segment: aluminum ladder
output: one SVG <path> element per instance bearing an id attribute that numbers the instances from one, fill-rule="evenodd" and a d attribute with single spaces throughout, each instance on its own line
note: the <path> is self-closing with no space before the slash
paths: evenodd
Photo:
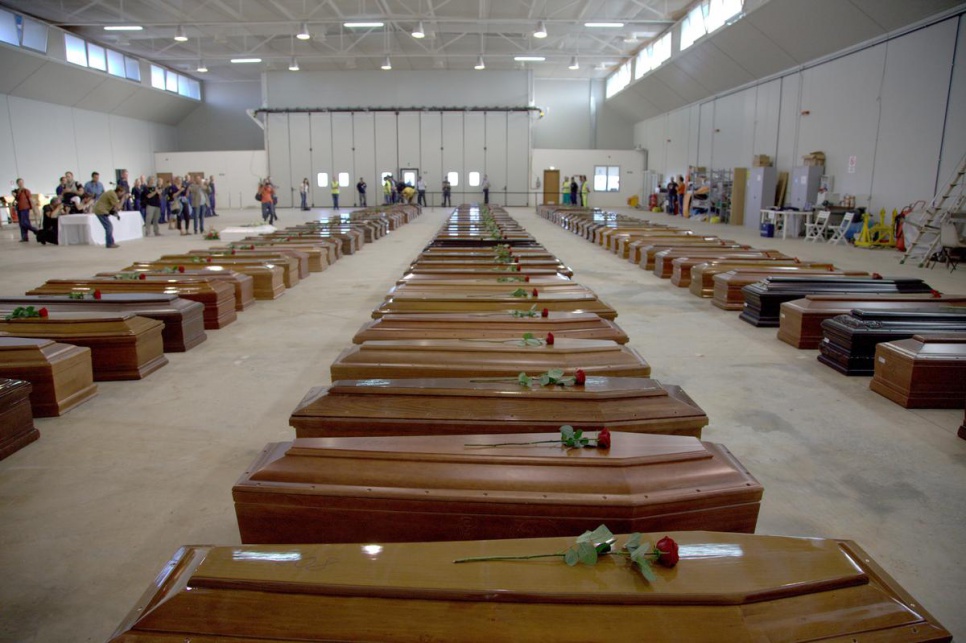
<path id="1" fill-rule="evenodd" d="M 966 193 L 963 189 L 963 178 L 966 173 L 966 155 L 964 155 L 952 176 L 946 184 L 944 190 L 935 196 L 930 205 L 922 211 L 910 213 L 906 218 L 902 226 L 911 228 L 918 233 L 914 241 L 910 244 L 900 260 L 901 265 L 910 259 L 918 260 L 918 267 L 932 267 L 935 263 L 935 256 L 941 249 L 940 231 L 943 223 L 954 214 L 966 211 Z"/>

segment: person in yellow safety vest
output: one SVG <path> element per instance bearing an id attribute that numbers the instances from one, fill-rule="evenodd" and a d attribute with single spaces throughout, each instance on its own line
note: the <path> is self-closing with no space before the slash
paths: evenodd
<path id="1" fill-rule="evenodd" d="M 570 181 L 568 177 L 564 177 L 562 182 L 561 191 L 562 198 L 561 202 L 564 206 L 569 204 L 569 191 Z"/>
<path id="2" fill-rule="evenodd" d="M 417 193 L 417 190 L 411 186 L 407 185 L 403 190 L 402 197 L 408 204 L 412 204 L 415 197 Z"/>
<path id="3" fill-rule="evenodd" d="M 337 179 L 333 179 L 331 183 L 331 192 L 333 203 L 333 208 L 337 210 L 339 209 L 339 198 L 340 188 L 339 183 Z"/>
<path id="4" fill-rule="evenodd" d="M 582 179 L 581 192 L 582 207 L 588 207 L 588 198 L 590 190 L 590 185 L 585 175 L 582 175 L 581 178 Z"/>
<path id="5" fill-rule="evenodd" d="M 388 174 L 384 178 L 383 188 L 384 194 L 384 204 L 388 205 L 391 203 L 392 185 L 391 179 Z"/>

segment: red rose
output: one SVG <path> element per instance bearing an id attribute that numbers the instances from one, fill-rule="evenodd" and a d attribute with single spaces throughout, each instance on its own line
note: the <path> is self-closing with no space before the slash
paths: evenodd
<path id="1" fill-rule="evenodd" d="M 515 271 L 517 272 L 521 272 L 521 267 L 518 265 L 515 266 Z"/>
<path id="2" fill-rule="evenodd" d="M 147 276 L 146 273 L 143 272 L 139 274 L 139 280 L 146 280 Z"/>
<path id="3" fill-rule="evenodd" d="M 611 435 L 608 429 L 604 428 L 599 431 L 596 441 L 596 447 L 603 449 L 609 449 L 611 445 Z M 675 561 L 676 559 L 676 546 L 675 544 Z"/>
<path id="4" fill-rule="evenodd" d="M 46 318 L 49 316 L 49 312 L 47 308 L 45 307 L 41 307 L 38 312 L 39 316 L 42 318 Z"/>
<path id="5" fill-rule="evenodd" d="M 98 300 L 101 299 L 102 295 L 101 291 L 96 289 L 93 293 L 93 298 Z"/>
<path id="6" fill-rule="evenodd" d="M 211 263 L 213 261 L 212 257 L 207 257 L 206 261 L 209 263 Z"/>
<path id="7" fill-rule="evenodd" d="M 236 254 L 236 252 L 235 248 L 232 248 L 231 250 L 231 254 L 234 255 Z"/>
<path id="8" fill-rule="evenodd" d="M 250 250 L 254 250 L 255 248 L 255 247 L 252 243 L 249 248 Z"/>
<path id="9" fill-rule="evenodd" d="M 180 273 L 184 273 L 185 271 L 185 267 L 183 266 L 179 266 L 178 268 L 178 272 Z"/>
<path id="10" fill-rule="evenodd" d="M 541 317 L 547 318 L 548 316 L 549 318 L 549 309 L 547 308 L 543 308 L 541 312 Z"/>
<path id="11" fill-rule="evenodd" d="M 586 380 L 586 375 L 584 369 L 576 369 L 574 375 L 575 380 L 575 384 L 580 385 L 584 385 Z"/>
<path id="12" fill-rule="evenodd" d="M 538 297 L 538 289 L 536 288 L 535 287 L 532 291 L 532 296 L 534 297 Z"/>
<path id="13" fill-rule="evenodd" d="M 530 280 L 530 276 L 528 275 L 524 277 L 524 281 L 528 283 Z"/>
<path id="14" fill-rule="evenodd" d="M 546 344 L 549 345 L 553 345 L 554 343 L 554 337 L 552 333 L 553 332 L 549 332 L 546 337 Z"/>
<path id="15" fill-rule="evenodd" d="M 657 542 L 656 549 L 659 555 L 657 560 L 658 564 L 668 568 L 672 568 L 677 564 L 679 557 L 678 545 L 674 540 L 667 536 L 665 536 Z"/>
<path id="16" fill-rule="evenodd" d="M 872 273 L 871 278 L 875 280 L 879 280 L 883 279 L 882 275 L 878 273 Z"/>
<path id="17" fill-rule="evenodd" d="M 931 296 L 934 298 L 940 298 L 942 297 L 942 293 L 932 288 L 931 292 Z"/>

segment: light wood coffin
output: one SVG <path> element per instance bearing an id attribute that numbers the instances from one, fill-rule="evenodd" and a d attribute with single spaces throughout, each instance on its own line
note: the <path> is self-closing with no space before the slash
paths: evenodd
<path id="1" fill-rule="evenodd" d="M 340 244 L 340 255 L 350 255 L 360 250 L 364 241 L 364 233 L 357 230 L 320 230 L 311 231 L 301 230 L 284 230 L 272 234 L 262 235 L 267 241 L 284 241 L 289 242 L 297 239 L 320 240 L 331 240 Z"/>
<path id="2" fill-rule="evenodd" d="M 112 643 L 176 643 L 224 640 L 257 642 L 359 640 L 393 642 L 436 641 L 480 641 L 627 642 L 750 643 L 760 641 L 862 641 L 949 642 L 952 635 L 853 541 L 697 531 L 667 533 L 679 544 L 680 561 L 672 570 L 655 566 L 656 580 L 647 583 L 622 556 L 605 556 L 594 565 L 569 567 L 557 558 L 453 564 L 454 559 L 475 556 L 521 556 L 565 551 L 577 537 L 387 544 L 192 546 L 180 548 L 157 575 L 111 638 Z M 666 532 L 645 534 L 642 541 L 656 543 Z M 618 548 L 627 536 L 618 536 Z"/>
<path id="3" fill-rule="evenodd" d="M 668 250 L 689 250 L 693 252 L 702 249 L 709 249 L 723 252 L 739 250 L 751 250 L 750 246 L 739 244 L 729 240 L 717 240 L 705 242 L 697 241 L 691 242 L 689 238 L 682 241 L 663 241 L 653 242 L 641 249 L 641 260 L 638 265 L 642 270 L 653 271 L 655 266 L 657 254 Z"/>
<path id="4" fill-rule="evenodd" d="M 519 267 L 521 272 L 525 273 L 531 270 L 550 270 L 569 277 L 574 274 L 571 269 L 555 259 L 544 260 L 534 259 L 523 259 L 509 263 L 505 263 L 489 260 L 433 259 L 429 260 L 416 260 L 409 268 L 414 271 L 427 270 L 454 269 L 467 269 L 482 272 L 496 271 Z"/>
<path id="5" fill-rule="evenodd" d="M 571 279 L 558 273 L 550 273 L 538 276 L 528 277 L 530 276 L 495 272 L 484 273 L 464 274 L 448 273 L 442 274 L 408 273 L 396 281 L 397 285 L 407 284 L 418 285 L 444 285 L 453 283 L 482 284 L 499 284 L 527 288 L 539 287 L 543 285 L 566 284 L 576 283 Z"/>
<path id="6" fill-rule="evenodd" d="M 30 401 L 34 417 L 48 417 L 61 415 L 96 395 L 97 388 L 93 381 L 90 349 L 73 345 L 56 343 L 51 340 L 0 336 L 0 377 L 29 381 L 32 386 Z"/>
<path id="7" fill-rule="evenodd" d="M 635 350 L 609 341 L 595 340 L 558 339 L 554 345 L 524 346 L 517 340 L 441 340 L 429 339 L 366 342 L 349 348 L 340 354 L 330 368 L 332 381 L 343 379 L 376 379 L 441 377 L 516 377 L 521 371 L 533 376 L 557 368 L 569 371 L 580 368 L 590 375 L 642 377 L 650 377 L 650 367 Z"/>
<path id="8" fill-rule="evenodd" d="M 546 386 L 524 387 L 513 378 L 478 379 L 474 378 L 339 380 L 328 386 L 311 389 L 289 419 L 298 437 L 340 437 L 409 435 L 494 434 L 553 431 L 565 424 L 587 431 L 603 428 L 637 433 L 685 435 L 699 438 L 709 419 L 702 409 L 679 387 L 640 377 L 588 377 L 583 386 Z"/>
<path id="9" fill-rule="evenodd" d="M 224 265 L 216 262 L 169 259 L 160 259 L 149 262 L 139 262 L 129 267 L 127 271 L 159 271 L 169 268 L 185 268 L 185 275 L 192 276 L 197 273 L 203 273 L 198 277 L 226 280 L 235 288 L 236 294 L 235 310 L 242 310 L 253 304 L 257 300 L 273 300 L 284 294 L 286 290 L 284 279 L 284 268 L 271 264 Z M 245 276 L 252 280 L 249 288 Z M 168 272 L 164 276 L 171 276 Z M 238 275 L 237 279 L 231 275 Z"/>
<path id="10" fill-rule="evenodd" d="M 204 304 L 204 326 L 206 330 L 222 328 L 237 319 L 235 308 L 235 288 L 228 283 L 190 278 L 147 278 L 137 280 L 102 278 L 80 279 L 52 279 L 25 294 L 30 295 L 39 295 L 81 293 L 88 297 L 96 290 L 100 290 L 102 294 L 113 293 L 125 294 L 141 292 L 170 294 Z"/>
<path id="11" fill-rule="evenodd" d="M 203 265 L 223 266 L 225 268 L 252 275 L 254 280 L 264 272 L 256 269 L 266 267 L 276 267 L 282 269 L 282 281 L 285 288 L 291 288 L 299 283 L 297 260 L 283 257 L 277 260 L 250 258 L 246 258 L 235 256 L 210 255 L 204 256 L 198 255 L 182 254 L 180 255 L 163 255 L 158 261 L 162 263 L 176 262 L 180 265 L 186 265 L 195 261 L 194 257 L 198 257 L 197 261 Z M 264 293 L 265 286 L 257 283 L 254 287 Z"/>
<path id="12" fill-rule="evenodd" d="M 115 314 L 129 313 L 163 322 L 162 337 L 164 352 L 183 352 L 203 342 L 207 337 L 204 331 L 203 305 L 174 295 L 146 293 L 112 294 L 102 294 L 100 299 L 87 298 L 73 299 L 66 295 L 0 297 L 0 309 L 6 310 L 22 306 L 47 307 L 50 312 L 103 312 Z"/>
<path id="13" fill-rule="evenodd" d="M 195 256 L 222 258 L 255 259 L 265 262 L 283 264 L 292 266 L 299 281 L 308 277 L 310 272 L 307 253 L 283 248 L 250 250 L 242 248 L 218 247 L 213 247 L 208 249 L 199 249 L 189 250 L 187 254 Z"/>
<path id="14" fill-rule="evenodd" d="M 670 248 L 655 254 L 653 274 L 663 279 L 670 279 L 674 271 L 673 262 L 677 259 L 682 259 L 703 257 L 707 260 L 718 258 L 788 258 L 777 250 L 761 250 L 749 249 L 738 251 L 734 251 L 711 249 L 692 249 Z"/>
<path id="15" fill-rule="evenodd" d="M 800 274 L 843 274 L 830 263 L 804 262 L 765 261 L 757 260 L 752 261 L 712 260 L 695 265 L 691 270 L 691 278 L 689 289 L 693 295 L 705 298 L 711 298 L 714 293 L 714 275 L 735 270 L 756 270 L 762 272 L 776 271 L 772 274 Z M 743 300 L 738 289 L 740 302 L 743 306 Z"/>
<path id="16" fill-rule="evenodd" d="M 966 332 L 929 335 L 916 335 L 911 338 L 880 343 L 876 346 L 874 372 L 869 388 L 906 408 L 960 408 L 966 398 Z"/>
<path id="17" fill-rule="evenodd" d="M 513 288 L 505 289 L 505 294 L 479 294 L 455 293 L 434 295 L 399 293 L 389 298 L 372 311 L 372 316 L 375 320 L 387 314 L 466 313 L 484 313 L 533 310 L 539 313 L 545 308 L 549 311 L 568 312 L 590 312 L 608 320 L 614 320 L 617 316 L 617 311 L 590 293 L 538 293 L 537 297 L 515 297 L 511 295 Z"/>
<path id="18" fill-rule="evenodd" d="M 310 252 L 310 256 L 313 249 L 317 249 L 322 253 L 326 266 L 334 264 L 342 255 L 342 245 L 339 241 L 332 239 L 313 239 L 297 237 L 289 241 L 282 239 L 269 239 L 262 237 L 249 237 L 231 243 L 231 247 L 245 247 L 251 249 L 278 247 L 290 247 L 298 250 Z"/>
<path id="19" fill-rule="evenodd" d="M 366 341 L 408 339 L 469 339 L 522 338 L 525 333 L 531 333 L 534 337 L 543 338 L 551 331 L 556 338 L 591 339 L 609 340 L 624 345 L 629 341 L 626 334 L 614 321 L 606 320 L 593 313 L 550 312 L 547 317 L 515 317 L 505 312 L 468 314 L 456 313 L 421 314 L 393 314 L 365 323 L 353 338 L 353 343 L 360 344 Z"/>
<path id="20" fill-rule="evenodd" d="M 754 533 L 763 488 L 723 446 L 689 437 L 613 432 L 609 449 L 562 447 L 559 432 L 531 434 L 331 438 L 309 438 L 269 444 L 232 488 L 236 514 L 242 543 L 356 543 L 490 539 L 570 535 L 604 523 L 619 532 L 700 529 Z M 521 446 L 464 446 L 541 440 L 558 443 Z"/>
<path id="21" fill-rule="evenodd" d="M 743 310 L 745 306 L 745 296 L 744 287 L 764 280 L 774 276 L 784 276 L 788 275 L 839 278 L 843 278 L 865 274 L 849 272 L 818 269 L 799 269 L 791 267 L 778 267 L 760 268 L 756 267 L 751 269 L 737 269 L 713 275 L 713 305 L 726 310 Z"/>
<path id="22" fill-rule="evenodd" d="M 253 276 L 219 266 L 193 263 L 176 265 L 160 262 L 137 262 L 118 272 L 105 272 L 97 273 L 96 277 L 107 277 L 116 278 L 120 275 L 133 273 L 145 273 L 147 277 L 162 278 L 172 278 L 204 279 L 212 281 L 223 281 L 233 286 L 235 295 L 235 311 L 244 311 L 256 303 L 254 292 L 254 281 Z"/>
<path id="23" fill-rule="evenodd" d="M 502 266 L 480 270 L 469 268 L 439 268 L 411 267 L 406 270 L 403 279 L 413 275 L 417 278 L 445 279 L 454 278 L 459 279 L 496 277 L 494 278 L 515 276 L 524 277 L 551 277 L 559 275 L 569 279 L 571 275 L 566 275 L 554 269 L 535 268 L 519 269 L 519 266 Z"/>
<path id="24" fill-rule="evenodd" d="M 448 281 L 443 280 L 436 282 L 406 282 L 396 285 L 388 291 L 387 299 L 397 296 L 451 294 L 476 296 L 483 295 L 508 295 L 520 289 L 530 296 L 535 288 L 538 292 L 538 296 L 565 293 L 577 293 L 596 297 L 596 293 L 590 289 L 572 280 L 542 284 L 525 282 L 490 282 L 463 280 L 455 281 Z"/>
<path id="25" fill-rule="evenodd" d="M 322 272 L 331 264 L 330 259 L 331 250 L 325 245 L 321 243 L 312 244 L 308 243 L 303 244 L 282 242 L 274 243 L 259 243 L 244 241 L 233 242 L 225 248 L 216 248 L 220 250 L 258 250 L 271 251 L 276 249 L 297 251 L 306 255 L 309 272 Z"/>
<path id="26" fill-rule="evenodd" d="M 691 283 L 691 271 L 694 266 L 714 261 L 737 261 L 758 262 L 762 265 L 802 265 L 797 259 L 780 254 L 776 256 L 764 256 L 757 251 L 740 252 L 720 254 L 716 257 L 710 257 L 701 253 L 688 253 L 684 256 L 675 257 L 671 262 L 670 275 L 670 281 L 672 285 L 683 288 L 689 287 Z"/>
<path id="27" fill-rule="evenodd" d="M 163 351 L 162 331 L 164 323 L 127 313 L 111 313 L 106 312 L 53 312 L 46 318 L 39 317 L 6 320 L 0 319 L 0 333 L 10 336 L 46 339 L 90 348 L 95 381 L 127 380 L 142 379 L 168 363 Z"/>
<path id="28" fill-rule="evenodd" d="M 821 323 L 838 315 L 847 314 L 853 309 L 874 310 L 893 310 L 936 309 L 953 306 L 966 307 L 966 296 L 931 294 L 864 294 L 808 295 L 801 299 L 784 302 L 780 305 L 778 339 L 801 349 L 817 349 L 823 338 Z"/>
<path id="29" fill-rule="evenodd" d="M 30 382 L 19 380 L 0 378 L 0 461 L 39 438 L 40 434 L 34 425 L 29 395 L 32 389 Z"/>
<path id="30" fill-rule="evenodd" d="M 631 242 L 628 247 L 627 257 L 628 261 L 643 268 L 647 266 L 641 266 L 641 261 L 646 258 L 645 253 L 647 248 L 658 243 L 666 244 L 665 247 L 678 246 L 684 246 L 692 244 L 708 247 L 721 247 L 721 240 L 716 236 L 704 236 L 696 235 L 686 232 L 679 234 L 668 234 L 660 233 L 639 238 Z"/>

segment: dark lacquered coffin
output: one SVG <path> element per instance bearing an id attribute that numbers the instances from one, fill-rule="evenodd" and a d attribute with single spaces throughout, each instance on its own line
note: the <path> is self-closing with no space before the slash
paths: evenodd
<path id="1" fill-rule="evenodd" d="M 795 347 L 805 349 L 817 349 L 823 337 L 821 322 L 841 314 L 848 314 L 852 309 L 878 310 L 937 309 L 952 306 L 966 306 L 966 296 L 931 294 L 879 294 L 865 295 L 851 294 L 829 295 L 809 295 L 803 298 L 781 303 L 780 309 L 780 321 L 778 338 Z"/>
<path id="2" fill-rule="evenodd" d="M 51 340 L 0 336 L 0 377 L 29 381 L 32 386 L 30 401 L 34 417 L 48 417 L 61 415 L 94 396 L 98 392 L 93 380 L 90 349 L 73 345 L 56 343 Z"/>
<path id="3" fill-rule="evenodd" d="M 635 350 L 609 341 L 569 339 L 563 338 L 550 345 L 524 345 L 522 340 L 405 340 L 368 342 L 350 347 L 341 353 L 330 368 L 332 381 L 343 379 L 377 379 L 443 377 L 515 377 L 522 372 L 535 376 L 555 368 L 572 372 L 580 367 L 589 375 L 643 377 L 650 377 L 650 366 Z"/>
<path id="4" fill-rule="evenodd" d="M 140 293 L 118 294 L 107 293 L 96 299 L 87 296 L 83 299 L 73 299 L 66 295 L 0 297 L 0 309 L 4 310 L 22 306 L 46 307 L 52 312 L 86 311 L 95 312 L 102 311 L 115 314 L 128 313 L 163 322 L 162 336 L 164 352 L 183 352 L 203 342 L 207 337 L 204 331 L 203 305 L 174 295 L 159 293 Z"/>
<path id="5" fill-rule="evenodd" d="M 39 295 L 81 293 L 86 297 L 92 296 L 94 290 L 100 290 L 102 294 L 113 293 L 125 294 L 139 292 L 171 294 L 204 304 L 204 326 L 206 330 L 222 328 L 237 319 L 235 307 L 235 288 L 227 283 L 190 278 L 147 277 L 142 280 L 100 278 L 84 279 L 51 279 L 41 286 L 27 292 L 26 295 Z"/>
<path id="6" fill-rule="evenodd" d="M 0 378 L 0 461 L 32 442 L 38 439 L 40 435 L 34 424 L 30 401 L 30 395 L 32 388 L 30 382 L 12 379 Z"/>
<path id="7" fill-rule="evenodd" d="M 789 258 L 777 250 L 770 249 L 762 250 L 750 249 L 730 252 L 713 249 L 692 249 L 670 248 L 656 253 L 652 273 L 662 279 L 670 279 L 674 272 L 674 261 L 678 259 L 685 260 L 691 258 L 696 265 L 698 257 L 703 257 L 705 261 L 713 259 L 741 258 Z"/>
<path id="8" fill-rule="evenodd" d="M 594 313 L 555 312 L 548 312 L 548 317 L 515 317 L 507 312 L 480 313 L 390 314 L 364 324 L 352 339 L 357 344 L 367 341 L 405 339 L 466 339 L 521 338 L 526 333 L 530 333 L 535 337 L 543 338 L 550 332 L 561 338 L 610 340 L 623 345 L 629 340 L 626 334 L 614 321 L 606 320 Z"/>
<path id="9" fill-rule="evenodd" d="M 493 434 L 553 431 L 565 424 L 587 431 L 605 428 L 627 432 L 699 436 L 708 422 L 707 414 L 679 387 L 640 377 L 588 377 L 583 386 L 523 386 L 514 378 L 452 378 L 340 380 L 329 386 L 312 389 L 293 412 L 289 420 L 298 437 L 339 437 L 409 435 Z"/>
<path id="10" fill-rule="evenodd" d="M 876 347 L 873 379 L 870 385 L 870 389 L 907 408 L 960 408 L 966 398 L 966 332 L 930 335 L 916 335 L 911 338 L 880 343 Z"/>
<path id="11" fill-rule="evenodd" d="M 690 292 L 697 297 L 709 298 L 714 296 L 716 288 L 715 278 L 718 274 L 735 272 L 734 278 L 738 280 L 743 274 L 758 271 L 762 275 L 740 285 L 753 283 L 769 275 L 792 274 L 844 274 L 829 263 L 803 262 L 747 261 L 714 260 L 694 265 L 691 270 Z M 733 300 L 729 292 L 727 298 L 722 295 L 720 303 L 715 297 L 714 305 L 728 309 L 732 309 L 724 305 Z M 739 287 L 735 289 L 737 304 L 736 309 L 740 309 L 743 305 L 744 300 Z M 857 275 L 864 275 L 868 273 L 853 273 Z"/>
<path id="12" fill-rule="evenodd" d="M 564 447 L 559 432 L 523 434 L 341 438 L 309 438 L 268 445 L 232 488 L 241 541 L 245 543 L 356 543 L 490 539 L 570 535 L 601 523 L 620 532 L 705 529 L 754 533 L 763 488 L 723 446 L 689 437 L 613 432 L 610 449 Z M 465 446 L 546 440 L 551 443 L 520 446 Z"/>
<path id="13" fill-rule="evenodd" d="M 49 317 L 24 318 L 5 320 L 0 318 L 0 334 L 15 337 L 29 337 L 86 347 L 91 350 L 92 366 L 95 381 L 142 379 L 168 363 L 168 359 L 164 356 L 162 336 L 163 322 L 127 313 L 93 312 L 58 312 L 49 312 Z"/>
<path id="14" fill-rule="evenodd" d="M 591 292 L 539 292 L 536 297 L 532 296 L 533 288 L 521 288 L 517 285 L 508 284 L 501 293 L 478 293 L 454 291 L 435 294 L 423 292 L 400 292 L 388 298 L 371 312 L 374 320 L 389 314 L 463 313 L 468 314 L 516 311 L 523 312 L 532 311 L 540 314 L 545 307 L 548 311 L 567 312 L 589 312 L 609 320 L 614 320 L 618 312 Z M 518 289 L 525 291 L 521 297 L 513 294 Z"/>
<path id="15" fill-rule="evenodd" d="M 819 348 L 819 361 L 846 375 L 873 375 L 876 345 L 882 342 L 910 338 L 917 334 L 966 332 L 966 309 L 900 311 L 855 309 L 848 315 L 840 315 L 822 322 L 824 336 Z"/>
<path id="16" fill-rule="evenodd" d="M 868 294 L 877 293 L 900 294 L 929 294 L 933 292 L 932 288 L 920 279 L 906 278 L 885 279 L 874 276 L 870 277 L 846 277 L 826 276 L 816 277 L 794 276 L 773 276 L 741 288 L 745 301 L 740 318 L 755 326 L 778 327 L 780 322 L 780 304 L 786 302 L 801 298 L 811 294 L 836 293 L 851 293 Z"/>
<path id="17" fill-rule="evenodd" d="M 114 643 L 163 643 L 224 640 L 257 642 L 359 640 L 395 642 L 430 641 L 550 641 L 565 643 L 607 640 L 612 642 L 669 641 L 704 643 L 767 641 L 868 641 L 949 642 L 952 636 L 865 551 L 852 541 L 696 531 L 667 533 L 679 544 L 680 560 L 673 569 L 654 566 L 655 579 L 648 583 L 622 556 L 605 556 L 594 565 L 569 566 L 556 559 L 452 563 L 463 557 L 531 555 L 566 551 L 577 537 L 383 544 L 193 546 L 180 548 L 161 569 L 110 640 Z M 664 531 L 642 535 L 642 542 L 653 544 L 666 535 Z M 621 535 L 614 544 L 620 552 L 628 537 Z"/>
<path id="18" fill-rule="evenodd" d="M 96 277 L 113 278 L 121 278 L 132 273 L 144 273 L 146 277 L 157 278 L 166 278 L 170 277 L 204 279 L 211 281 L 222 281 L 233 286 L 235 293 L 235 311 L 243 311 L 256 303 L 254 295 L 254 280 L 252 276 L 233 270 L 228 270 L 221 266 L 217 266 L 204 263 L 177 264 L 157 261 L 158 262 L 137 262 L 118 272 L 105 272 L 97 273 Z"/>

